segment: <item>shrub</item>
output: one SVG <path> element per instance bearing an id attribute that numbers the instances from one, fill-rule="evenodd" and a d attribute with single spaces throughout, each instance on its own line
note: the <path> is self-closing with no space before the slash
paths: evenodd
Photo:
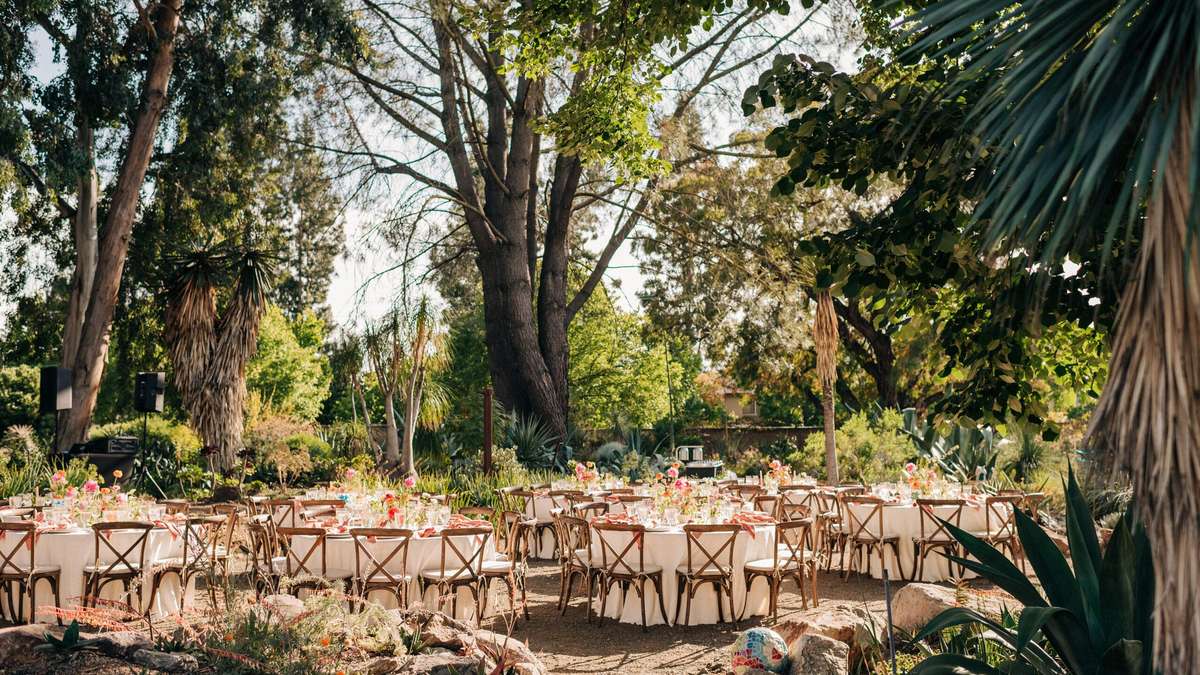
<path id="1" fill-rule="evenodd" d="M 893 480 L 897 478 L 905 462 L 915 455 L 912 444 L 902 430 L 903 420 L 901 413 L 894 410 L 884 410 L 873 419 L 865 412 L 859 412 L 842 422 L 835 435 L 839 471 L 841 479 L 861 481 L 867 483 Z M 817 477 L 825 477 L 824 434 L 814 433 L 807 437 L 803 449 L 789 455 L 788 462 L 795 470 Z"/>
<path id="2" fill-rule="evenodd" d="M 199 451 L 202 446 L 202 441 L 189 426 L 156 416 L 146 418 L 146 445 L 150 446 L 160 442 L 174 449 L 179 460 L 188 463 L 198 461 Z M 143 423 L 141 419 L 135 419 L 92 427 L 90 438 L 109 438 L 119 436 L 131 436 L 142 439 Z"/>
<path id="3" fill-rule="evenodd" d="M 37 367 L 26 365 L 0 367 L 0 432 L 13 426 L 38 424 L 38 399 L 39 373 Z"/>

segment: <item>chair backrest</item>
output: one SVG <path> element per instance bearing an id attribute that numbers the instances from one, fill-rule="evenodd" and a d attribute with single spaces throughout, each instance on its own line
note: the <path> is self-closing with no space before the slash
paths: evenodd
<path id="1" fill-rule="evenodd" d="M 4 515 L 3 519 L 0 519 L 4 522 L 17 522 L 32 521 L 37 513 L 36 509 L 32 508 L 23 508 L 21 509 L 12 509 Z"/>
<path id="2" fill-rule="evenodd" d="M 815 511 L 815 499 L 814 491 L 803 489 L 793 489 L 785 491 L 781 490 L 777 519 L 783 521 L 788 521 L 806 519 L 811 517 Z"/>
<path id="3" fill-rule="evenodd" d="M 297 523 L 298 512 L 302 509 L 300 500 L 296 499 L 270 499 L 265 503 L 267 513 L 271 515 L 276 526 L 296 527 Z"/>
<path id="4" fill-rule="evenodd" d="M 284 549 L 284 573 L 291 578 L 299 575 L 324 576 L 327 568 L 326 549 L 326 530 L 322 528 L 306 527 L 276 527 L 277 536 Z M 297 544 L 297 537 L 312 537 L 312 541 Z"/>
<path id="5" fill-rule="evenodd" d="M 494 533 L 491 527 L 444 528 L 441 533 L 440 579 L 445 582 L 465 579 L 472 580 L 478 578 L 482 572 L 482 565 L 488 538 Z M 454 571 L 448 576 L 447 571 Z"/>
<path id="6" fill-rule="evenodd" d="M 351 528 L 349 532 L 355 544 L 355 575 L 359 580 L 398 585 L 405 583 L 408 550 L 413 534 L 413 530 L 398 528 Z M 385 543 L 387 554 L 380 557 L 374 554 L 371 544 Z M 388 564 L 397 559 L 398 572 L 388 571 Z"/>
<path id="7" fill-rule="evenodd" d="M 985 515 L 986 531 L 993 537 L 1015 537 L 1016 535 L 1014 511 L 1019 508 L 1025 495 L 994 495 L 985 497 Z"/>
<path id="8" fill-rule="evenodd" d="M 575 490 L 550 490 L 548 494 L 553 509 L 558 509 L 569 510 L 573 503 L 572 499 L 581 499 L 586 500 L 582 492 Z"/>
<path id="9" fill-rule="evenodd" d="M 346 502 L 340 499 L 300 499 L 299 502 L 304 509 L 311 509 L 321 507 L 331 507 L 337 509 L 345 508 Z"/>
<path id="10" fill-rule="evenodd" d="M 521 489 L 512 492 L 511 497 L 520 502 L 513 506 L 519 506 L 521 511 L 526 514 L 532 516 L 536 516 L 536 508 L 535 504 L 539 493 L 533 491 Z"/>
<path id="11" fill-rule="evenodd" d="M 264 570 L 272 574 L 280 571 L 274 569 L 274 559 L 279 550 L 279 545 L 274 522 L 271 514 L 265 513 L 250 517 L 247 523 L 251 546 L 251 554 L 257 571 Z"/>
<path id="12" fill-rule="evenodd" d="M 758 494 L 753 497 L 753 506 L 754 510 L 772 515 L 778 517 L 781 500 L 780 495 L 774 495 Z"/>
<path id="13" fill-rule="evenodd" d="M 853 539 L 883 540 L 884 536 L 883 518 L 884 504 L 883 500 L 877 497 L 858 495 L 842 497 L 844 508 L 844 531 Z"/>
<path id="14" fill-rule="evenodd" d="M 183 560 L 185 567 L 195 570 L 200 569 L 210 569 L 214 567 L 218 548 L 221 543 L 229 517 L 213 515 L 189 515 L 184 523 L 183 538 Z"/>
<path id="15" fill-rule="evenodd" d="M 1038 517 L 1040 506 L 1047 496 L 1042 492 L 1031 492 L 1029 493 L 1024 493 L 1021 507 L 1036 521 Z"/>
<path id="16" fill-rule="evenodd" d="M 738 534 L 741 530 L 740 526 L 720 524 L 689 524 L 682 527 L 686 536 L 687 548 L 686 568 L 691 574 L 700 575 L 725 574 L 727 570 L 732 570 L 734 551 Z"/>
<path id="17" fill-rule="evenodd" d="M 189 501 L 185 499 L 169 499 L 158 501 L 159 504 L 166 507 L 166 512 L 171 515 L 186 513 L 191 505 Z"/>
<path id="18" fill-rule="evenodd" d="M 495 522 L 494 536 L 496 537 L 496 544 L 498 549 L 506 553 L 511 553 L 512 537 L 514 529 L 519 522 L 533 516 L 514 510 L 505 510 L 500 512 Z"/>
<path id="19" fill-rule="evenodd" d="M 607 575 L 619 577 L 636 577 L 645 572 L 644 547 L 645 527 L 639 524 L 618 524 L 597 522 L 590 527 L 599 551 L 601 567 Z M 630 537 L 623 545 L 619 541 L 626 535 Z M 593 553 L 592 558 L 593 564 L 596 557 Z"/>
<path id="20" fill-rule="evenodd" d="M 643 495 L 625 494 L 618 494 L 616 496 L 618 503 L 627 504 L 647 501 L 651 501 L 651 497 Z"/>
<path id="21" fill-rule="evenodd" d="M 123 565 L 133 569 L 141 569 L 145 563 L 145 548 L 149 534 L 155 528 L 151 523 L 126 521 L 98 523 L 92 526 L 93 531 L 95 563 L 97 567 L 106 566 L 97 572 L 102 575 L 107 575 Z M 111 540 L 112 533 L 127 531 L 138 533 L 128 546 L 115 546 Z"/>
<path id="22" fill-rule="evenodd" d="M 555 529 L 558 539 L 562 543 L 559 547 L 559 564 L 575 563 L 578 567 L 587 568 L 587 561 L 577 551 L 586 550 L 590 547 L 590 527 L 586 519 L 574 515 L 560 514 L 554 520 Z"/>
<path id="23" fill-rule="evenodd" d="M 499 500 L 498 505 L 499 510 L 503 511 L 508 510 L 514 510 L 522 505 L 521 499 L 515 495 L 523 490 L 520 486 L 510 486 L 496 489 L 495 492 Z"/>
<path id="24" fill-rule="evenodd" d="M 760 485 L 752 484 L 740 484 L 736 483 L 725 486 L 728 491 L 738 496 L 744 501 L 751 501 L 764 490 Z"/>
<path id="25" fill-rule="evenodd" d="M 775 567 L 779 569 L 780 563 L 787 564 L 793 561 L 800 562 L 804 561 L 807 542 L 809 541 L 812 526 L 810 521 L 802 520 L 795 520 L 776 523 Z"/>
<path id="26" fill-rule="evenodd" d="M 509 536 L 509 546 L 506 552 L 509 560 L 518 565 L 526 564 L 531 554 L 532 534 L 536 526 L 536 519 L 526 518 L 515 522 Z"/>
<path id="27" fill-rule="evenodd" d="M 961 499 L 941 499 L 919 498 L 914 501 L 919 508 L 920 522 L 920 537 L 927 541 L 956 541 L 946 528 L 942 521 L 948 522 L 955 527 L 961 528 L 961 522 L 962 512 L 966 502 Z"/>
<path id="28" fill-rule="evenodd" d="M 36 522 L 2 522 L 0 526 L 0 575 L 25 575 L 36 563 Z M 22 548 L 28 548 L 30 564 L 27 568 L 15 563 L 15 558 Z"/>
<path id="29" fill-rule="evenodd" d="M 577 504 L 573 507 L 572 512 L 581 517 L 590 519 L 590 518 L 609 513 L 610 507 L 608 503 L 603 501 L 595 501 Z"/>
<path id="30" fill-rule="evenodd" d="M 609 495 L 634 495 L 634 488 L 630 487 L 625 487 L 623 488 L 612 488 L 607 491 Z"/>

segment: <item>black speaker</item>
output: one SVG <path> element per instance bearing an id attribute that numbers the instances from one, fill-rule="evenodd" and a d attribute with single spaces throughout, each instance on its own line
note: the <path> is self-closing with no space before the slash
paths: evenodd
<path id="1" fill-rule="evenodd" d="M 69 410 L 72 406 L 72 373 L 70 369 L 53 366 L 44 366 L 40 371 L 39 411 L 41 415 L 52 414 L 62 410 Z"/>
<path id="2" fill-rule="evenodd" d="M 148 413 L 152 412 L 161 413 L 164 407 L 165 379 L 165 372 L 142 372 L 137 374 L 135 384 L 134 404 L 137 412 Z"/>

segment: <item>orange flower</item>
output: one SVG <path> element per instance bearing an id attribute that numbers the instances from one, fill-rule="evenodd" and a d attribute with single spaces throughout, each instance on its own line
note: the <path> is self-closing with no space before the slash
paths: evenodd
<path id="1" fill-rule="evenodd" d="M 122 478 L 124 474 L 122 473 L 124 472 L 119 469 L 115 469 L 113 472 L 114 479 L 118 479 Z"/>
<path id="2" fill-rule="evenodd" d="M 226 633 L 224 636 L 224 641 L 228 643 L 229 642 L 233 642 L 235 636 L 231 633 Z"/>
<path id="3" fill-rule="evenodd" d="M 331 639 L 327 636 L 321 639 L 321 646 L 324 647 L 329 647 L 331 643 Z"/>

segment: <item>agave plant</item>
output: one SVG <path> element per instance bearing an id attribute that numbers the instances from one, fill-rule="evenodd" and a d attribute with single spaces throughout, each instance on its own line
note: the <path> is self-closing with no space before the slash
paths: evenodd
<path id="1" fill-rule="evenodd" d="M 981 474 L 992 477 L 999 454 L 997 447 L 999 440 L 991 427 L 979 427 L 957 426 L 949 435 L 941 436 L 926 420 L 918 421 L 915 409 L 910 408 L 903 411 L 904 424 L 903 431 L 910 437 L 920 454 L 927 457 L 938 465 L 944 473 L 962 482 L 977 480 Z"/>
<path id="2" fill-rule="evenodd" d="M 512 414 L 507 421 L 505 435 L 505 445 L 515 448 L 518 460 L 528 469 L 545 469 L 554 468 L 556 461 L 556 453 L 555 449 L 558 439 L 551 429 L 535 415 L 523 416 L 519 414 Z"/>
<path id="3" fill-rule="evenodd" d="M 1014 629 L 965 607 L 949 608 L 930 621 L 913 639 L 922 640 L 951 627 L 974 623 L 984 628 L 989 639 L 1006 649 L 1007 656 L 994 666 L 976 658 L 947 652 L 929 657 L 910 672 L 914 675 L 998 675 L 1002 673 L 1035 673 L 1039 675 L 1090 675 L 1104 673 L 1151 674 L 1154 633 L 1152 614 L 1155 592 L 1152 558 L 1148 538 L 1130 509 L 1119 521 L 1103 554 L 1088 507 L 1071 471 L 1067 483 L 1067 532 L 1072 563 L 1068 562 L 1057 546 L 1030 517 L 1018 511 L 1015 515 L 1019 541 L 1042 590 L 997 549 L 965 531 L 945 523 L 968 557 L 948 555 L 949 559 L 991 581 L 1025 606 Z"/>

